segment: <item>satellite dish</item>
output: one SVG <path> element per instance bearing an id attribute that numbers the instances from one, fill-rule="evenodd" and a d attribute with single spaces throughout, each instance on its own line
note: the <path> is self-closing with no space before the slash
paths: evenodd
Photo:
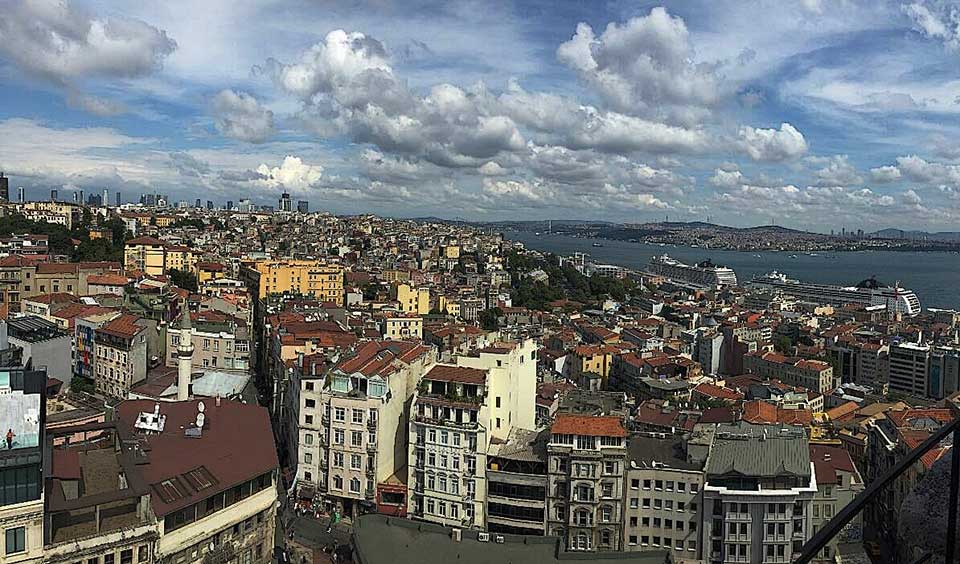
<path id="1" fill-rule="evenodd" d="M 199 412 L 202 413 L 205 411 L 205 406 L 203 402 L 201 401 L 200 401 L 197 406 Z"/>
<path id="2" fill-rule="evenodd" d="M 202 428 L 204 424 L 205 418 L 205 414 L 201 412 L 197 414 L 196 423 L 197 428 Z"/>

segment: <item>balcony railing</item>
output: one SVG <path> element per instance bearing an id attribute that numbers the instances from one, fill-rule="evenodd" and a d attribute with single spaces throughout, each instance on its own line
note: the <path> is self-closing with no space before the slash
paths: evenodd
<path id="1" fill-rule="evenodd" d="M 960 419 L 955 419 L 935 432 L 923 443 L 911 451 L 872 483 L 844 507 L 803 546 L 795 563 L 800 564 L 809 564 L 823 549 L 869 502 L 873 501 L 902 474 L 907 471 L 926 453 L 937 446 L 952 433 L 953 447 L 951 451 L 951 466 L 947 532 L 944 562 L 951 563 L 955 561 L 956 549 L 958 496 L 960 496 L 960 451 Z M 921 556 L 918 562 L 929 560 L 931 554 L 927 553 Z"/>

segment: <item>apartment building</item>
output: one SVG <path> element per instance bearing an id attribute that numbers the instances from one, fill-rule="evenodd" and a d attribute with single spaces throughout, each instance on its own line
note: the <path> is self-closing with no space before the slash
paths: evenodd
<path id="1" fill-rule="evenodd" d="M 388 312 L 385 313 L 380 322 L 381 334 L 385 339 L 421 339 L 423 334 L 423 319 L 419 315 Z"/>
<path id="2" fill-rule="evenodd" d="M 160 408 L 153 400 L 123 401 L 117 408 L 117 427 L 121 434 L 132 438 L 141 445 L 136 462 L 142 481 L 129 480 L 128 485 L 148 494 L 158 536 L 154 549 L 154 562 L 208 563 L 236 561 L 252 564 L 266 564 L 272 561 L 275 540 L 277 455 L 267 411 L 260 406 L 225 400 L 165 402 Z M 104 559 L 101 564 L 111 564 L 110 560 Z"/>
<path id="3" fill-rule="evenodd" d="M 487 453 L 490 445 L 492 426 L 490 408 L 489 375 L 488 370 L 438 363 L 423 378 L 413 398 L 408 440 L 410 465 L 407 478 L 408 494 L 408 514 L 414 518 L 451 526 L 486 528 L 485 514 Z"/>
<path id="4" fill-rule="evenodd" d="M 322 356 L 304 357 L 290 388 L 290 444 L 295 446 L 290 459 L 295 460 L 298 489 L 302 495 L 348 515 L 358 515 L 362 505 L 375 506 L 383 513 L 404 515 L 407 507 L 405 482 L 408 456 L 407 438 L 410 400 L 414 393 L 419 380 L 436 358 L 434 350 L 417 342 L 407 341 L 369 341 L 358 345 L 327 372 Z"/>
<path id="5" fill-rule="evenodd" d="M 154 322 L 129 314 L 123 314 L 103 324 L 95 332 L 94 382 L 97 392 L 114 398 L 125 399 L 132 387 L 146 379 L 148 354 L 147 337 L 146 333 L 156 326 Z"/>
<path id="6" fill-rule="evenodd" d="M 186 246 L 167 244 L 164 248 L 164 266 L 165 272 L 169 272 L 169 270 L 174 269 L 184 272 L 190 273 L 194 272 L 197 259 L 197 256 L 192 249 Z"/>
<path id="7" fill-rule="evenodd" d="M 429 313 L 431 309 L 430 305 L 431 295 L 429 288 L 423 287 L 413 287 L 406 283 L 397 285 L 395 291 L 396 295 L 396 299 L 400 306 L 401 311 L 406 314 L 421 315 L 425 315 Z"/>
<path id="8" fill-rule="evenodd" d="M 249 327 L 238 320 L 216 312 L 190 312 L 191 320 L 190 339 L 194 347 L 193 360 L 194 366 L 220 370 L 248 370 L 251 365 L 251 341 Z M 168 327 L 166 334 L 166 352 L 165 365 L 171 367 L 177 366 L 177 347 L 186 337 L 183 330 L 178 327 Z"/>
<path id="9" fill-rule="evenodd" d="M 96 331 L 106 323 L 120 316 L 121 312 L 117 310 L 103 308 L 99 308 L 92 312 L 78 316 L 74 321 L 73 344 L 73 375 L 82 377 L 93 381 L 95 377 L 96 347 Z"/>
<path id="10" fill-rule="evenodd" d="M 38 262 L 35 258 L 13 255 L 0 259 L 0 306 L 5 305 L 10 312 L 21 312 L 21 300 L 52 293 L 64 293 L 81 296 L 90 294 L 89 277 L 118 272 L 122 266 L 115 262 L 50 263 Z"/>
<path id="11" fill-rule="evenodd" d="M 164 275 L 166 271 L 165 248 L 165 242 L 153 237 L 143 236 L 126 241 L 124 247 L 124 267 L 126 271 L 138 270 L 152 276 Z"/>
<path id="12" fill-rule="evenodd" d="M 903 342 L 890 345 L 888 363 L 889 390 L 919 397 L 937 397 L 939 386 L 932 386 L 928 380 L 930 361 L 930 347 L 908 342 Z"/>
<path id="13" fill-rule="evenodd" d="M 272 294 L 283 294 L 287 293 L 309 295 L 326 302 L 331 302 L 339 306 L 344 305 L 344 283 L 345 271 L 341 266 L 317 260 L 263 260 L 250 263 L 247 273 L 258 289 L 258 295 L 261 300 Z"/>
<path id="14" fill-rule="evenodd" d="M 547 462 L 546 447 L 550 437 L 549 428 L 538 431 L 514 428 L 506 441 L 492 444 L 488 453 L 486 474 L 487 482 L 487 530 L 491 532 L 525 535 L 547 535 L 546 516 Z"/>
<path id="15" fill-rule="evenodd" d="M 773 352 L 762 353 L 758 352 L 744 355 L 743 364 L 745 371 L 757 374 L 763 378 L 779 380 L 787 384 L 826 394 L 840 383 L 834 379 L 833 367 L 824 361 L 794 358 Z"/>
<path id="16" fill-rule="evenodd" d="M 735 424 L 719 424 L 706 463 L 702 502 L 703 527 L 700 543 L 704 561 L 729 563 L 744 562 L 791 562 L 795 554 L 812 534 L 811 503 L 817 492 L 816 478 L 810 458 L 809 441 L 804 427 L 761 425 L 740 422 Z"/>
<path id="17" fill-rule="evenodd" d="M 547 447 L 548 462 L 547 519 L 549 534 L 560 537 L 569 551 L 623 551 L 624 511 L 624 478 L 627 462 L 627 433 L 622 415 L 592 415 L 572 413 L 559 413 L 550 428 L 551 437 Z"/>
<path id="18" fill-rule="evenodd" d="M 0 373 L 0 481 L 4 487 L 0 488 L 0 527 L 4 540 L 0 560 L 5 564 L 39 564 L 43 557 L 43 517 L 44 495 L 43 481 L 44 451 L 43 441 L 46 418 L 44 395 L 47 378 L 43 371 L 4 369 Z"/>
<path id="19" fill-rule="evenodd" d="M 848 451 L 842 448 L 819 445 L 810 445 L 810 456 L 814 467 L 818 490 L 811 504 L 812 535 L 833 518 L 839 510 L 851 502 L 864 488 L 864 482 Z M 853 519 L 850 525 L 846 527 L 828 543 L 813 561 L 825 564 L 834 562 L 838 552 L 838 546 L 843 543 L 862 543 L 863 512 L 859 512 Z"/>
<path id="20" fill-rule="evenodd" d="M 537 344 L 532 338 L 518 341 L 496 341 L 485 347 L 455 358 L 456 365 L 488 371 L 488 382 L 490 423 L 488 427 L 491 438 L 506 440 L 511 430 L 516 427 L 529 430 L 536 429 Z"/>
<path id="21" fill-rule="evenodd" d="M 624 530 L 624 551 L 671 550 L 674 562 L 682 564 L 701 562 L 700 530 L 703 481 L 703 461 L 688 455 L 684 440 L 677 436 L 649 433 L 632 435 L 629 439 L 626 475 Z"/>

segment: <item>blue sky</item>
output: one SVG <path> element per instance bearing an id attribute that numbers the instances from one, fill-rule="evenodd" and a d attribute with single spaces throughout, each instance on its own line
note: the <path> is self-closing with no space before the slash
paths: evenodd
<path id="1" fill-rule="evenodd" d="M 898 227 L 956 231 L 960 207 L 960 4 L 933 0 L 890 2 L 845 0 L 632 2 L 459 2 L 219 0 L 136 3 L 111 0 L 6 0 L 0 27 L 0 168 L 35 199 L 50 192 L 121 190 L 128 202 L 149 191 L 176 199 L 275 201 L 283 190 L 331 212 L 495 219 L 575 218 L 638 222 L 662 219 L 711 220 L 734 225 L 778 224 L 816 230 Z"/>

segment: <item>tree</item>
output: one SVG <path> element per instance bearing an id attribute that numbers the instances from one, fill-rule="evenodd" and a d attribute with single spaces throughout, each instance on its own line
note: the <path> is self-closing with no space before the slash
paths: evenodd
<path id="1" fill-rule="evenodd" d="M 174 285 L 191 292 L 196 292 L 198 288 L 198 284 L 197 279 L 193 273 L 177 269 L 169 269 L 168 274 Z"/>
<path id="2" fill-rule="evenodd" d="M 784 335 L 777 335 L 773 337 L 773 342 L 775 350 L 782 353 L 787 354 L 792 350 L 793 344 L 792 340 L 788 337 Z"/>
<path id="3" fill-rule="evenodd" d="M 76 392 L 84 392 L 92 394 L 95 392 L 95 386 L 92 380 L 84 377 L 75 375 L 72 378 L 69 386 L 71 391 Z"/>
<path id="4" fill-rule="evenodd" d="M 106 261 L 123 262 L 123 258 L 122 247 L 116 246 L 109 240 L 104 238 L 82 240 L 80 244 L 73 252 L 71 256 L 73 261 Z"/>
<path id="5" fill-rule="evenodd" d="M 503 311 L 496 307 L 480 312 L 479 319 L 481 326 L 484 330 L 493 331 L 499 329 L 499 317 L 503 315 Z"/>

